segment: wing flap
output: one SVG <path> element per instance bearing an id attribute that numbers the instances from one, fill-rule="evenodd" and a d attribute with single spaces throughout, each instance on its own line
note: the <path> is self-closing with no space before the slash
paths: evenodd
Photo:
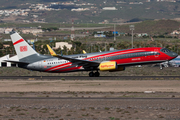
<path id="1" fill-rule="evenodd" d="M 84 65 L 89 66 L 97 66 L 101 63 L 98 62 L 90 61 L 78 59 L 66 57 L 57 55 L 53 56 L 55 57 L 59 57 L 58 58 L 67 60 L 71 62 L 80 66 L 86 66 Z"/>

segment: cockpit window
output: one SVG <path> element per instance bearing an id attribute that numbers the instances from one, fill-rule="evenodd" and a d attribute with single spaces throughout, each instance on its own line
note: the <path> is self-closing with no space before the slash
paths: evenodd
<path id="1" fill-rule="evenodd" d="M 166 48 L 164 48 L 160 50 L 163 52 L 166 53 L 172 52 Z"/>

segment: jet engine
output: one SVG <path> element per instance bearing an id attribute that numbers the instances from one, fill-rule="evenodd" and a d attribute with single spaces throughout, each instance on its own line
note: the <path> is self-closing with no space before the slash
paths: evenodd
<path id="1" fill-rule="evenodd" d="M 108 71 L 112 72 L 117 71 L 121 71 L 125 70 L 125 67 L 118 67 L 116 62 L 114 61 L 110 61 L 112 62 L 104 62 L 99 65 L 99 69 L 102 71 Z"/>

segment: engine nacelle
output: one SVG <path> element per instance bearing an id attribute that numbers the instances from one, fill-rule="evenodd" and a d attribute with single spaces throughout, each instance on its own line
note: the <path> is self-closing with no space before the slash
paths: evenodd
<path id="1" fill-rule="evenodd" d="M 110 70 L 109 72 L 112 72 L 123 71 L 125 70 L 125 67 L 118 67 L 118 68 L 114 70 Z"/>
<path id="2" fill-rule="evenodd" d="M 125 67 L 118 67 L 116 62 L 114 61 L 110 62 L 106 62 L 102 63 L 99 65 L 99 69 L 102 71 L 107 71 L 112 72 L 121 71 L 125 70 Z"/>
<path id="3" fill-rule="evenodd" d="M 99 67 L 100 70 L 103 71 L 116 70 L 117 68 L 117 63 L 114 61 L 110 62 L 105 62 L 100 64 Z"/>

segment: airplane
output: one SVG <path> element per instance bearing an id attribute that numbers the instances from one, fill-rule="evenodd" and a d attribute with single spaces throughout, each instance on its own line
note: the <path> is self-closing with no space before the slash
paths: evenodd
<path id="1" fill-rule="evenodd" d="M 46 45 L 51 55 L 54 56 L 56 54 L 48 44 Z M 86 52 L 87 51 L 83 50 L 83 54 L 86 54 Z"/>
<path id="2" fill-rule="evenodd" d="M 56 54 L 52 48 L 47 44 L 48 45 L 46 45 L 49 51 L 52 56 L 56 57 Z"/>
<path id="3" fill-rule="evenodd" d="M 86 54 L 86 52 L 87 51 L 83 50 L 83 54 Z"/>
<path id="4" fill-rule="evenodd" d="M 42 55 L 36 52 L 18 33 L 14 31 L 13 30 L 10 34 L 14 47 L 18 57 L 19 61 L 5 60 L 8 62 L 10 62 L 18 64 L 18 67 L 27 69 L 32 70 L 44 72 L 61 73 L 69 72 L 84 71 L 90 71 L 89 73 L 89 77 L 99 77 L 100 75 L 99 71 L 108 71 L 110 72 L 121 71 L 125 70 L 125 67 L 130 66 L 137 65 L 150 64 L 159 63 L 171 60 L 177 57 L 179 55 L 176 53 L 172 52 L 169 50 L 165 48 L 158 47 L 138 48 L 119 50 L 101 52 L 91 53 L 82 54 L 66 55 L 57 55 L 54 51 L 50 51 L 53 52 L 53 56 L 47 55 Z M 93 72 L 96 71 L 95 73 Z"/>

